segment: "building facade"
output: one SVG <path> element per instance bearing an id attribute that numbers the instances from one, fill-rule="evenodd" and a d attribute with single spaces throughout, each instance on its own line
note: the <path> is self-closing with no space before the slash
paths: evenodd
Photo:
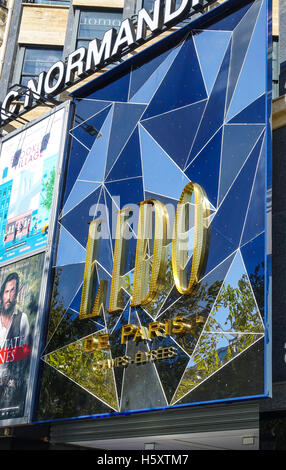
<path id="1" fill-rule="evenodd" d="M 1 236 L 7 243 L 3 254 L 1 282 L 11 266 L 21 271 L 23 262 L 30 260 L 25 274 L 34 290 L 29 305 L 43 305 L 41 314 L 31 316 L 40 336 L 32 344 L 39 357 L 32 365 L 33 375 L 25 390 L 30 409 L 24 420 L 2 409 L 1 448 L 96 449 L 106 450 L 135 449 L 175 450 L 212 449 L 286 449 L 285 424 L 285 359 L 284 268 L 286 264 L 283 243 L 285 231 L 283 202 L 285 126 L 284 28 L 286 11 L 282 1 L 274 0 L 271 5 L 272 20 L 268 38 L 271 70 L 265 83 L 257 74 L 253 82 L 244 80 L 244 73 L 259 73 L 251 68 L 251 54 L 266 53 L 267 49 L 257 45 L 265 36 L 262 14 L 269 2 L 229 1 L 212 2 L 191 16 L 157 32 L 146 44 L 139 43 L 95 73 L 83 76 L 78 84 L 68 87 L 24 113 L 2 126 L 2 160 L 10 151 L 14 155 L 11 169 L 17 173 L 18 194 L 23 194 L 19 211 L 5 214 L 6 193 L 11 190 L 9 165 L 5 163 L 1 177 Z M 113 217 L 116 196 L 134 204 L 156 198 L 173 210 L 188 181 L 195 179 L 202 187 L 206 186 L 209 200 L 208 217 L 223 205 L 233 206 L 238 193 L 241 207 L 246 206 L 240 233 L 236 219 L 236 232 L 226 221 L 230 215 L 221 215 L 221 225 L 212 225 L 216 234 L 214 247 L 211 242 L 205 279 L 212 281 L 208 274 L 218 272 L 212 280 L 214 300 L 198 298 L 191 310 L 203 312 L 208 318 L 207 328 L 212 328 L 210 312 L 223 311 L 227 304 L 227 292 L 223 302 L 221 286 L 231 266 L 235 267 L 253 295 L 246 305 L 238 302 L 240 320 L 250 308 L 251 320 L 234 322 L 232 340 L 218 341 L 212 352 L 220 365 L 213 369 L 196 366 L 212 386 L 200 387 L 192 395 L 186 360 L 194 351 L 184 335 L 175 337 L 181 356 L 172 363 L 173 343 L 157 339 L 161 334 L 156 315 L 150 306 L 135 315 L 128 309 L 128 318 L 103 315 L 116 353 L 103 352 L 99 361 L 105 374 L 96 385 L 88 381 L 93 369 L 83 373 L 74 366 L 78 357 L 84 362 L 89 345 L 79 341 L 96 333 L 82 309 L 83 295 L 79 288 L 88 266 L 87 252 L 96 249 L 82 228 L 91 223 L 83 214 L 92 207 L 91 200 L 108 208 Z M 69 54 L 96 39 L 103 40 L 104 34 L 112 28 L 118 33 L 124 20 L 137 24 L 139 11 L 144 8 L 151 14 L 155 3 L 131 0 L 93 1 L 84 0 L 23 2 L 11 0 L 3 8 L 3 36 L 1 48 L 0 102 L 4 101 L 10 90 L 17 90 L 61 60 L 66 66 Z M 109 362 L 138 354 L 132 339 L 148 340 L 139 325 L 149 326 L 154 335 L 151 349 L 141 345 L 139 352 L 149 355 L 161 345 L 172 367 L 168 368 L 156 358 L 145 378 L 144 366 L 135 364 L 124 369 Z M 115 244 L 109 259 L 109 239 L 104 241 L 96 266 L 97 278 L 85 287 L 94 293 L 92 282 L 110 281 L 116 250 Z M 194 41 L 194 51 L 181 34 L 189 35 L 193 21 L 195 31 L 207 30 L 206 38 L 221 36 L 217 46 L 219 60 L 208 63 L 209 40 L 198 34 Z M 187 309 L 169 289 L 164 299 L 167 314 L 160 317 L 166 332 L 168 321 Z M 244 21 L 250 27 L 247 42 L 235 47 L 240 51 L 245 46 L 244 58 L 229 43 L 240 26 L 245 39 Z M 269 264 L 265 279 L 267 287 L 261 299 L 260 271 L 252 271 L 253 262 Z M 218 105 L 224 80 L 228 83 L 224 106 L 229 106 L 229 114 L 220 122 Z M 48 197 L 50 181 L 56 181 L 58 206 L 49 205 Z M 51 270 L 37 294 L 36 288 L 36 269 Z M 183 67 L 185 57 L 192 57 L 195 50 L 199 66 Z M 97 145 L 97 156 L 106 153 L 106 159 L 92 164 L 92 149 Z M 127 261 L 131 274 L 137 253 L 133 246 Z M 132 277 L 124 277 L 126 294 L 137 284 Z M 243 201 L 239 184 L 246 188 L 252 171 L 254 178 Z M 170 77 L 165 89 L 158 87 L 160 73 Z M 231 258 L 235 238 L 240 239 L 239 256 Z M 215 150 L 222 157 L 216 163 L 209 161 L 207 156 Z M 263 185 L 263 161 L 268 168 L 267 188 Z M 63 176 L 52 170 L 67 161 Z M 195 74 L 197 83 L 191 88 L 183 87 Z M 171 169 L 164 153 L 176 156 Z M 235 290 L 239 284 L 232 276 L 227 284 Z M 230 152 L 241 163 L 228 164 Z M 208 175 L 196 155 L 207 161 Z M 206 324 L 197 313 L 197 328 Z M 229 145 L 237 139 L 237 155 Z M 225 229 L 231 235 L 223 241 L 220 237 Z M 71 122 L 69 112 L 75 107 L 75 121 Z M 227 337 L 227 328 L 221 328 L 220 338 Z M 271 134 L 273 145 L 271 163 L 266 159 L 270 156 Z M 135 162 L 136 148 L 141 154 L 141 161 Z M 73 356 L 74 343 L 82 351 Z M 30 194 L 40 201 L 32 206 Z M 214 183 L 219 172 L 221 176 L 217 189 Z M 264 195 L 262 185 L 266 193 L 265 208 L 261 206 Z M 204 347 L 214 347 L 205 337 Z M 250 378 L 248 368 L 252 360 L 254 364 Z M 33 158 L 35 166 L 30 170 L 27 165 Z M 104 141 L 105 131 L 110 137 L 110 144 Z M 155 90 L 159 101 L 151 101 Z M 157 178 L 161 170 L 166 182 Z M 13 104 L 23 106 L 23 98 Z M 45 260 L 41 246 L 47 247 Z M 22 302 L 28 304 L 23 289 Z M 192 152 L 185 158 L 192 141 Z M 192 334 L 198 339 L 202 330 Z M 200 356 L 206 354 L 201 344 Z M 195 123 L 191 132 L 188 122 Z M 136 182 L 142 178 L 142 189 Z M 123 80 L 128 76 L 129 88 Z M 263 244 L 264 231 L 268 243 Z M 225 312 L 224 323 L 230 321 Z M 204 382 L 197 378 L 196 386 Z M 98 324 L 103 326 L 99 313 Z M 252 153 L 255 164 L 248 157 Z"/>

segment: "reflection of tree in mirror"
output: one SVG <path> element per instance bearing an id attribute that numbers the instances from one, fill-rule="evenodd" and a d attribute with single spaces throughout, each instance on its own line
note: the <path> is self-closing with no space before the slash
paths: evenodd
<path id="1" fill-rule="evenodd" d="M 50 307 L 49 318 L 49 323 L 47 337 L 47 342 L 49 342 L 51 337 L 55 331 L 60 321 L 63 316 L 65 311 L 64 307 L 63 298 L 64 297 L 60 298 L 59 286 L 60 282 L 60 278 L 62 270 L 60 267 L 59 269 L 55 270 L 53 284 L 53 289 Z"/>
<path id="2" fill-rule="evenodd" d="M 89 318 L 83 320 L 79 319 L 79 313 L 71 309 L 67 306 L 65 306 L 64 297 L 60 295 L 60 289 L 62 269 L 60 268 L 55 271 L 53 292 L 50 307 L 49 327 L 47 336 L 48 350 L 51 351 L 64 346 L 80 338 L 93 333 L 101 327 L 93 319 Z"/>
<path id="3" fill-rule="evenodd" d="M 250 274 L 249 277 L 259 309 L 262 316 L 263 318 L 264 314 L 264 262 L 262 262 L 256 266 L 253 273 Z"/>
<path id="4" fill-rule="evenodd" d="M 183 317 L 194 326 L 189 333 L 183 335 L 177 334 L 172 334 L 172 336 L 187 353 L 191 355 L 195 346 L 214 303 L 222 283 L 222 280 L 217 280 L 210 284 L 205 279 L 197 285 L 197 289 L 190 295 L 180 296 L 178 300 L 167 309 L 160 317 L 160 321 L 163 321 L 173 319 L 178 315 Z"/>
<path id="5" fill-rule="evenodd" d="M 64 375 L 59 373 L 53 367 L 45 366 L 41 389 L 41 393 L 39 405 L 39 419 L 49 419 L 51 415 L 55 418 L 84 415 L 92 415 L 96 410 L 96 413 L 108 413 L 113 411 L 113 410 L 89 393 L 82 389 L 72 380 L 67 379 Z M 54 366 L 57 367 L 56 359 L 54 357 Z"/>
<path id="6" fill-rule="evenodd" d="M 117 401 L 112 368 L 98 369 L 94 367 L 98 362 L 111 358 L 110 353 L 109 352 L 99 351 L 92 353 L 84 351 L 83 341 L 79 341 L 58 350 L 46 356 L 46 360 L 49 364 L 81 386 L 89 392 L 101 398 L 106 403 L 112 407 L 117 409 Z"/>
<path id="7" fill-rule="evenodd" d="M 229 284 L 223 285 L 218 297 L 209 322 L 208 329 L 210 328 L 214 331 L 218 331 L 221 329 L 231 331 L 263 332 L 261 320 L 250 283 L 246 274 L 243 274 L 236 287 L 234 287 Z M 252 276 L 253 284 L 257 292 L 261 293 L 264 289 L 263 277 L 257 275 L 258 270 L 255 271 L 255 276 Z M 219 316 L 219 310 L 223 308 L 226 314 L 222 317 L 224 321 L 222 325 L 218 320 Z"/>
<path id="8" fill-rule="evenodd" d="M 174 399 L 176 401 L 213 374 L 239 354 L 244 351 L 263 336 L 264 330 L 261 318 L 258 311 L 250 284 L 246 275 L 244 273 L 234 288 L 231 284 L 223 285 L 204 330 L 197 344 L 190 364 L 181 382 Z M 258 275 L 258 269 L 255 269 L 255 279 L 257 291 L 260 292 L 263 288 L 263 277 Z M 222 308 L 225 312 L 219 320 L 219 313 Z"/>

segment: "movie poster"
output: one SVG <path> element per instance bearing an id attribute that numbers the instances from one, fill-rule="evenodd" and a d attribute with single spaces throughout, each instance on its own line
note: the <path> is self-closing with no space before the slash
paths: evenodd
<path id="1" fill-rule="evenodd" d="M 62 142 L 63 127 L 65 120 L 65 109 L 63 108 L 4 141 L 1 149 L 0 162 L 0 264 L 12 259 L 45 247 L 48 235 L 53 192 Z"/>
<path id="2" fill-rule="evenodd" d="M 24 414 L 27 390 L 35 333 L 35 327 L 37 319 L 45 252 L 6 266 L 0 269 L 0 419 L 22 418 Z"/>

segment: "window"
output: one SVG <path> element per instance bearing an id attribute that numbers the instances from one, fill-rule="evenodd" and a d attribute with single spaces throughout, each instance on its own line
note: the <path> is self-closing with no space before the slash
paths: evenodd
<path id="1" fill-rule="evenodd" d="M 62 49 L 46 48 L 45 49 L 41 48 L 26 47 L 24 51 L 23 66 L 22 65 L 21 81 L 20 81 L 22 85 L 27 85 L 28 81 L 32 78 L 37 78 L 41 72 L 46 71 L 56 62 L 62 59 Z"/>
<path id="2" fill-rule="evenodd" d="M 142 8 L 146 9 L 149 13 L 152 13 L 153 11 L 154 4 L 154 0 L 142 0 Z M 191 20 L 190 18 L 186 18 L 181 22 L 176 25 L 177 26 L 184 26 L 185 24 L 190 22 Z M 180 6 L 182 2 L 182 0 L 175 0 L 175 5 L 174 9 L 177 10 Z"/>
<path id="3" fill-rule="evenodd" d="M 112 28 L 119 30 L 121 24 L 122 18 L 122 12 L 116 11 L 94 11 L 82 10 L 80 13 L 79 23 L 76 48 L 83 46 L 87 47 L 89 41 L 96 38 L 98 39 L 102 39 L 106 31 Z"/>
<path id="4" fill-rule="evenodd" d="M 47 4 L 52 5 L 50 4 L 57 5 L 68 5 L 70 2 L 70 0 L 24 0 L 25 3 L 43 4 Z"/>
<path id="5" fill-rule="evenodd" d="M 142 7 L 146 9 L 146 10 L 150 12 L 153 11 L 154 0 L 143 0 Z M 176 0 L 175 9 L 176 9 L 181 5 L 182 1 L 183 0 Z"/>
<path id="6" fill-rule="evenodd" d="M 152 11 L 153 9 L 154 0 L 143 0 L 143 2 L 142 7 L 146 9 L 148 11 Z"/>

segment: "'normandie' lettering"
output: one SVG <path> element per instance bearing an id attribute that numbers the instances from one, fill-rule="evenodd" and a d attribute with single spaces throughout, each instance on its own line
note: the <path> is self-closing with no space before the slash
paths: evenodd
<path id="1" fill-rule="evenodd" d="M 47 72 L 40 72 L 37 81 L 33 79 L 29 80 L 27 84 L 28 91 L 25 95 L 23 110 L 20 105 L 21 91 L 11 90 L 4 99 L 0 107 L 0 126 L 36 105 L 46 99 L 47 101 L 75 83 L 99 70 L 110 63 L 119 59 L 121 55 L 125 55 L 154 36 L 178 23 L 187 17 L 199 11 L 203 11 L 207 4 L 212 4 L 216 0 L 182 0 L 179 6 L 174 6 L 175 2 L 171 0 L 155 0 L 152 14 L 143 8 L 139 12 L 136 26 L 130 19 L 123 20 L 118 32 L 113 28 L 105 32 L 102 40 L 95 38 L 89 42 L 88 48 L 80 47 L 67 56 L 66 61 L 59 61 L 52 65 Z"/>

